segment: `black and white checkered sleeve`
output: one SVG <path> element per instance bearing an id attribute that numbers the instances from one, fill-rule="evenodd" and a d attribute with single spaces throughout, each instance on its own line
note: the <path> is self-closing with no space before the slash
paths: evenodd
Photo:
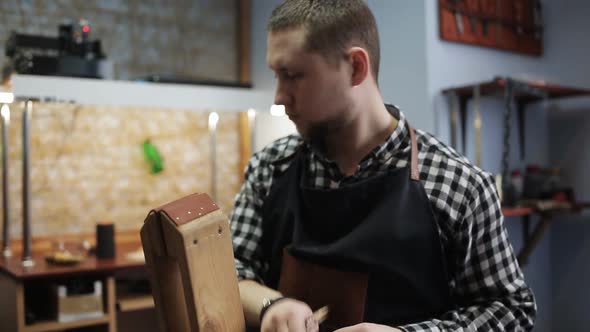
<path id="1" fill-rule="evenodd" d="M 261 249 L 259 245 L 262 234 L 262 223 L 261 210 L 263 202 L 263 194 L 261 186 L 261 163 L 260 155 L 258 154 L 251 158 L 246 169 L 244 182 L 235 200 L 235 204 L 231 217 L 231 228 L 236 270 L 239 279 L 253 279 L 260 282 L 263 268 L 261 260 Z"/>
<path id="2" fill-rule="evenodd" d="M 501 208 L 492 176 L 483 172 L 474 176 L 476 184 L 465 198 L 464 215 L 455 225 L 454 246 L 456 250 L 455 266 L 451 272 L 452 294 L 458 305 L 456 309 L 432 320 L 398 327 L 404 331 L 528 331 L 532 329 L 536 311 L 536 307 L 533 294 L 529 287 L 525 284 L 523 275 L 516 260 L 504 226 Z"/>

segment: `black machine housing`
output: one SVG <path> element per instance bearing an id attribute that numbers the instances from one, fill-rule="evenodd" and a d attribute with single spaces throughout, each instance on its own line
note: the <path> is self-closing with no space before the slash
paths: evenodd
<path id="1" fill-rule="evenodd" d="M 93 78 L 105 78 L 103 67 L 106 57 L 102 49 L 100 40 L 89 41 L 90 26 L 83 20 L 76 24 L 64 24 L 59 26 L 59 37 L 52 37 L 24 34 L 12 32 L 6 44 L 6 56 L 10 58 L 13 69 L 16 73 L 23 74 Z"/>

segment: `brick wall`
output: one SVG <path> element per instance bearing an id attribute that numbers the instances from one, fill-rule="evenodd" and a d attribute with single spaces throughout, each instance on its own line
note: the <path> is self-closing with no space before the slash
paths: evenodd
<path id="1" fill-rule="evenodd" d="M 34 109 L 31 124 L 31 162 L 32 228 L 33 236 L 56 235 L 66 233 L 93 233 L 96 221 L 107 220 L 113 221 L 119 230 L 140 228 L 149 210 L 167 202 L 195 192 L 211 192 L 210 142 L 208 128 L 208 112 L 191 110 L 157 109 L 89 106 L 55 103 L 36 103 Z M 240 152 L 239 147 L 238 113 L 220 112 L 217 136 L 218 188 L 218 202 L 226 214 L 230 211 L 242 177 L 239 167 Z M 9 134 L 9 153 L 11 209 L 10 214 L 12 238 L 20 238 L 22 222 L 22 106 L 13 104 Z M 165 161 L 165 171 L 154 175 L 150 173 L 149 165 L 144 157 L 141 143 L 149 138 L 159 150 Z"/>
<path id="2" fill-rule="evenodd" d="M 45 1 L 0 0 L 0 66 L 5 62 L 4 50 L 5 42 L 12 30 L 23 33 L 51 36 L 57 36 L 59 24 L 68 19 L 87 18 L 91 24 L 91 39 L 100 39 L 105 52 L 114 65 L 114 75 L 116 79 L 134 79 L 153 74 L 179 75 L 186 77 L 233 81 L 237 80 L 236 24 L 237 11 L 235 0 L 178 0 L 172 1 L 150 0 L 107 0 L 95 1 L 73 0 Z"/>

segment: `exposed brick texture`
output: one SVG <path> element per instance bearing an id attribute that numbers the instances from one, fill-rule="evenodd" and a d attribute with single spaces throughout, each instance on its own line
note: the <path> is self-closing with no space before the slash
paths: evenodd
<path id="1" fill-rule="evenodd" d="M 194 192 L 211 192 L 210 141 L 208 129 L 208 112 L 191 110 L 153 109 L 126 107 L 103 107 L 53 103 L 35 104 L 31 124 L 31 156 L 32 228 L 33 236 L 56 235 L 66 233 L 93 233 L 96 222 L 103 220 L 113 221 L 118 229 L 139 229 L 150 209 Z M 217 135 L 218 185 L 218 202 L 226 213 L 230 211 L 242 177 L 239 167 L 239 147 L 238 112 L 221 112 Z M 22 223 L 22 108 L 13 104 L 9 134 L 9 153 L 11 209 L 10 214 L 12 238 L 20 238 Z M 149 137 L 165 160 L 165 171 L 155 175 L 150 173 L 148 164 L 144 157 L 141 143 Z"/>

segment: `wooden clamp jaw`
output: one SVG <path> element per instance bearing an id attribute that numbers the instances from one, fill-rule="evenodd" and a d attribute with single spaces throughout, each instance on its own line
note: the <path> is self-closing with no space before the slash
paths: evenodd
<path id="1" fill-rule="evenodd" d="M 245 331 L 245 321 L 240 299 L 228 219 L 207 194 L 193 194 L 150 211 L 141 230 L 141 238 L 160 327 L 160 331 L 174 331 L 241 332 Z"/>

